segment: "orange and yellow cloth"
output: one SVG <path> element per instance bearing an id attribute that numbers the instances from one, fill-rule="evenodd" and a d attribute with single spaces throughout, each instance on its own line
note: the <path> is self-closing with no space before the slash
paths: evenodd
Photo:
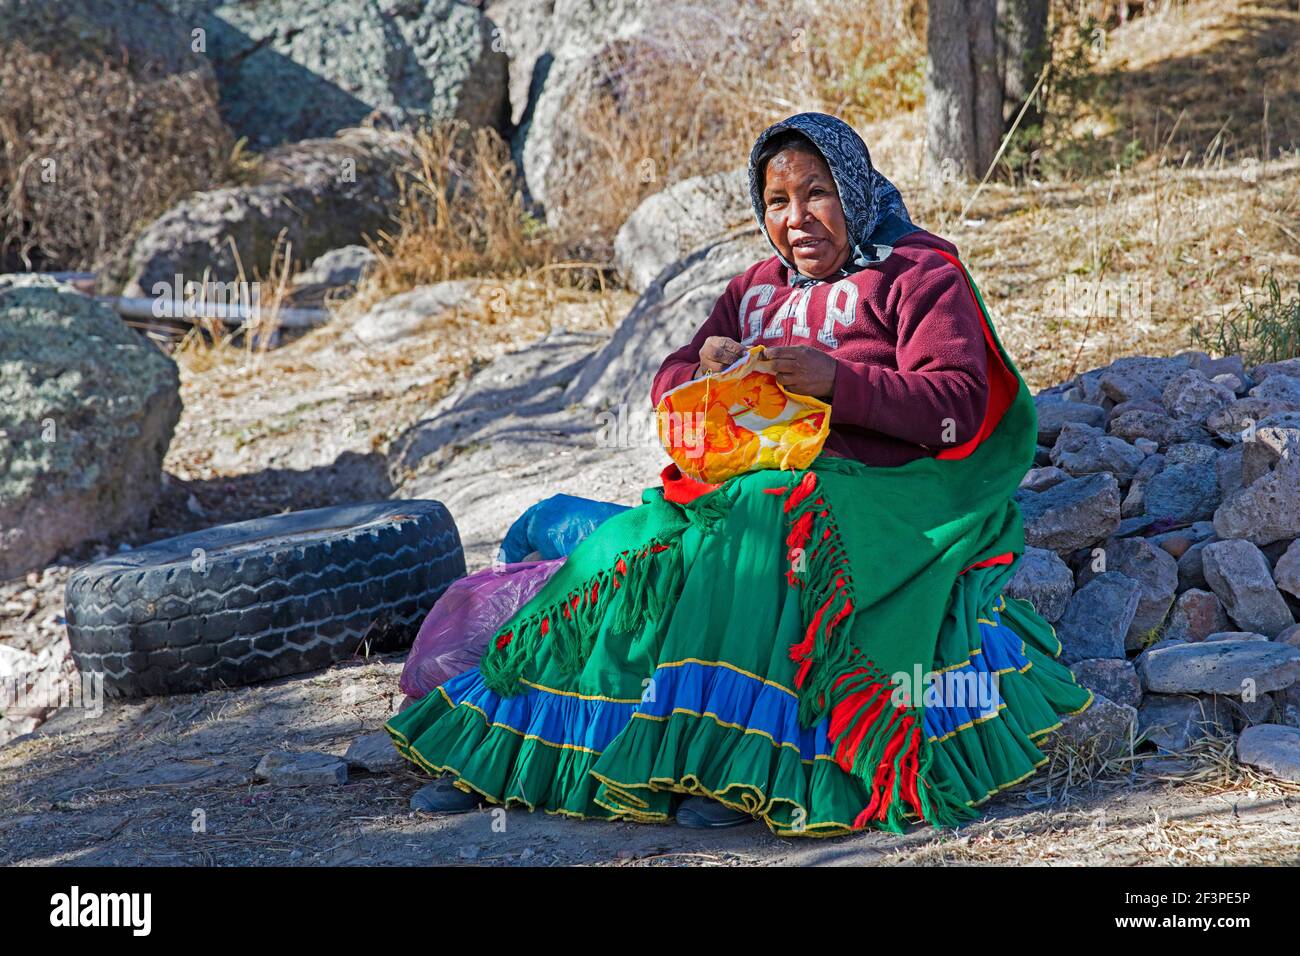
<path id="1" fill-rule="evenodd" d="M 656 409 L 660 441 L 683 474 L 704 482 L 720 483 L 735 475 L 762 469 L 805 469 L 819 455 L 829 431 L 831 406 L 815 397 L 793 394 L 781 386 L 762 345 L 754 345 L 745 357 L 721 372 L 684 383 L 663 395 Z"/>

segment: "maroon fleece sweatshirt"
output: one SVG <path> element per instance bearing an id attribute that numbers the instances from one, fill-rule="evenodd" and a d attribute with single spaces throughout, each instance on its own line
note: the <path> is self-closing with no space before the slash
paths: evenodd
<path id="1" fill-rule="evenodd" d="M 904 235 L 883 262 L 850 275 L 796 288 L 789 285 L 787 269 L 774 254 L 732 279 L 691 342 L 668 355 L 654 378 L 651 395 L 655 406 L 666 391 L 695 377 L 701 345 L 711 336 L 726 336 L 749 346 L 807 345 L 829 353 L 838 360 L 832 399 L 831 429 L 823 449 L 876 466 L 899 465 L 969 440 L 978 430 L 988 401 L 987 354 L 980 315 L 960 270 L 935 250 L 958 254 L 954 244 L 923 230 Z"/>

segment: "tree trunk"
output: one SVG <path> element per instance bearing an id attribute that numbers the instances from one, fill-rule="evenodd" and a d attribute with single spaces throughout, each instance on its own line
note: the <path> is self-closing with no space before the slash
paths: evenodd
<path id="1" fill-rule="evenodd" d="M 927 149 L 926 170 L 931 183 L 938 184 L 955 179 L 977 180 L 983 177 L 997 150 L 1003 128 L 1002 85 L 996 30 L 997 0 L 930 0 L 927 31 L 926 104 Z"/>
<path id="2" fill-rule="evenodd" d="M 1009 130 L 1021 106 L 1032 91 L 1048 55 L 1047 31 L 1049 0 L 998 0 L 999 59 L 1002 65 L 1003 115 L 1003 130 Z M 1022 126 L 1028 127 L 1041 124 L 1042 114 L 1038 101 L 1030 104 L 1022 121 Z"/>

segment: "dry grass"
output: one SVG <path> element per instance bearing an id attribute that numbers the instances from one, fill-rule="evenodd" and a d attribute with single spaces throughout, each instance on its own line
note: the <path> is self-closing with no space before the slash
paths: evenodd
<path id="1" fill-rule="evenodd" d="M 1290 0 L 1199 0 L 1195 2 L 1161 3 L 1152 14 L 1129 23 L 1120 35 L 1113 32 L 1098 65 L 1107 107 L 1079 120 L 1090 124 L 1098 141 L 1136 141 L 1139 153 L 1159 163 L 1198 164 L 1272 159 L 1281 151 L 1294 151 L 1300 143 L 1300 12 Z"/>
<path id="2" fill-rule="evenodd" d="M 1206 734 L 1175 758 L 1157 758 L 1148 753 L 1127 753 L 1100 759 L 1095 752 L 1056 741 L 1050 750 L 1051 762 L 1024 786 L 1008 792 L 1005 810 L 987 819 L 894 851 L 879 861 L 886 865 L 1165 864 L 1213 865 L 1294 863 L 1294 810 L 1288 810 L 1300 787 L 1236 763 L 1234 738 Z M 1254 812 L 1238 813 L 1239 806 Z"/>
<path id="3" fill-rule="evenodd" d="M 1000 324 L 999 330 L 1029 383 L 1038 388 L 1129 354 L 1172 354 L 1194 347 L 1192 329 L 1210 330 L 1271 274 L 1295 276 L 1300 265 L 1300 246 L 1283 224 L 1296 216 L 1300 181 L 1300 158 L 1266 163 L 1253 183 L 1227 167 L 1137 169 L 1084 185 L 1051 184 L 1019 190 L 998 186 L 987 188 L 962 221 L 955 221 L 956 210 L 939 210 L 926 224 L 962 247 Z"/>
<path id="4" fill-rule="evenodd" d="M 920 105 L 923 96 L 924 4 L 913 0 L 886 0 L 864 15 L 862 6 L 804 0 L 727 0 L 721 4 L 665 7 L 665 14 L 634 39 L 611 41 L 585 80 L 576 86 L 560 117 L 565 156 L 558 157 L 547 183 L 548 216 L 563 227 L 562 240 L 580 256 L 608 258 L 614 234 L 643 198 L 681 179 L 743 165 L 757 131 L 789 114 L 805 110 L 831 111 L 855 126 Z"/>
<path id="5" fill-rule="evenodd" d="M 186 479 L 209 478 L 284 461 L 286 443 L 293 440 L 296 467 L 328 462 L 343 449 L 365 452 L 380 450 L 459 381 L 497 357 L 558 329 L 608 331 L 630 307 L 634 298 L 626 292 L 604 286 L 602 269 L 563 259 L 548 230 L 528 215 L 507 145 L 491 130 L 468 131 L 462 123 L 437 123 L 413 134 L 414 167 L 401 174 L 402 191 L 393 229 L 369 243 L 378 258 L 351 299 L 325 303 L 334 314 L 330 323 L 272 351 L 266 351 L 291 274 L 292 250 L 280 245 L 269 273 L 252 277 L 262 282 L 264 316 L 260 327 L 232 329 L 209 323 L 188 333 L 177 351 L 187 412 L 166 463 L 168 470 Z M 374 303 L 421 285 L 466 278 L 483 280 L 467 303 L 433 316 L 403 343 L 370 347 L 351 331 L 353 324 Z"/>
<path id="6" fill-rule="evenodd" d="M 423 285 L 461 278 L 496 278 L 507 282 L 489 303 L 485 298 L 472 313 L 493 341 L 511 341 L 514 335 L 546 321 L 543 309 L 581 285 L 581 278 L 595 273 L 583 264 L 562 262 L 546 230 L 525 209 L 520 182 L 506 142 L 492 129 L 471 130 L 461 121 L 429 123 L 410 134 L 411 165 L 396 171 L 399 197 L 393 213 L 394 226 L 366 242 L 378 258 L 350 298 L 329 297 L 324 305 L 334 314 L 334 327 L 311 335 L 307 348 L 330 346 L 364 312 L 379 301 Z M 233 328 L 218 322 L 199 322 L 178 348 L 195 374 L 223 362 L 247 365 L 247 352 L 262 351 L 279 337 L 278 310 L 289 304 L 290 284 L 297 267 L 292 248 L 280 236 L 267 271 L 247 276 L 237 251 L 232 247 L 238 266 L 238 285 L 258 281 L 262 292 L 262 309 L 256 321 Z"/>
<path id="7" fill-rule="evenodd" d="M 414 287 L 457 278 L 544 275 L 555 282 L 568 278 L 566 270 L 557 267 L 561 257 L 549 234 L 526 210 L 521 184 L 506 141 L 489 128 L 470 131 L 460 122 L 435 123 L 413 134 L 414 168 L 402 180 L 402 190 L 393 228 L 369 244 L 379 259 L 345 309 L 355 315 L 382 299 Z"/>
<path id="8" fill-rule="evenodd" d="M 0 211 L 0 264 L 30 268 L 113 271 L 111 259 L 124 256 L 136 232 L 189 192 L 210 187 L 228 177 L 234 140 L 218 113 L 216 88 L 195 72 L 160 77 L 133 73 L 123 61 L 90 59 L 59 59 L 12 41 L 0 49 Z"/>
<path id="9" fill-rule="evenodd" d="M 880 169 L 899 185 L 918 224 L 954 242 L 970 267 L 992 313 L 1001 338 L 1032 388 L 1042 388 L 1064 380 L 1072 371 L 1084 371 L 1130 354 L 1169 354 L 1195 347 L 1193 328 L 1215 337 L 1219 324 L 1265 290 L 1268 277 L 1300 276 L 1300 155 L 1275 159 L 1242 168 L 1219 154 L 1186 163 L 1148 161 L 1095 180 L 986 185 L 962 219 L 960 214 L 976 187 L 938 188 L 922 178 L 923 121 L 915 112 L 860 128 Z M 1106 294 L 1133 294 L 1131 308 L 1113 307 Z"/>

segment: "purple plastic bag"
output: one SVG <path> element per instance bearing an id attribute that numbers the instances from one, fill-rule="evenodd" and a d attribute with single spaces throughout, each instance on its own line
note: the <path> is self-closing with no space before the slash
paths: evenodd
<path id="1" fill-rule="evenodd" d="M 491 638 L 514 613 L 535 595 L 566 559 L 520 562 L 490 567 L 454 581 L 437 601 L 424 620 L 413 644 L 399 681 L 400 689 L 411 698 L 419 699 L 439 685 L 478 664 Z"/>

